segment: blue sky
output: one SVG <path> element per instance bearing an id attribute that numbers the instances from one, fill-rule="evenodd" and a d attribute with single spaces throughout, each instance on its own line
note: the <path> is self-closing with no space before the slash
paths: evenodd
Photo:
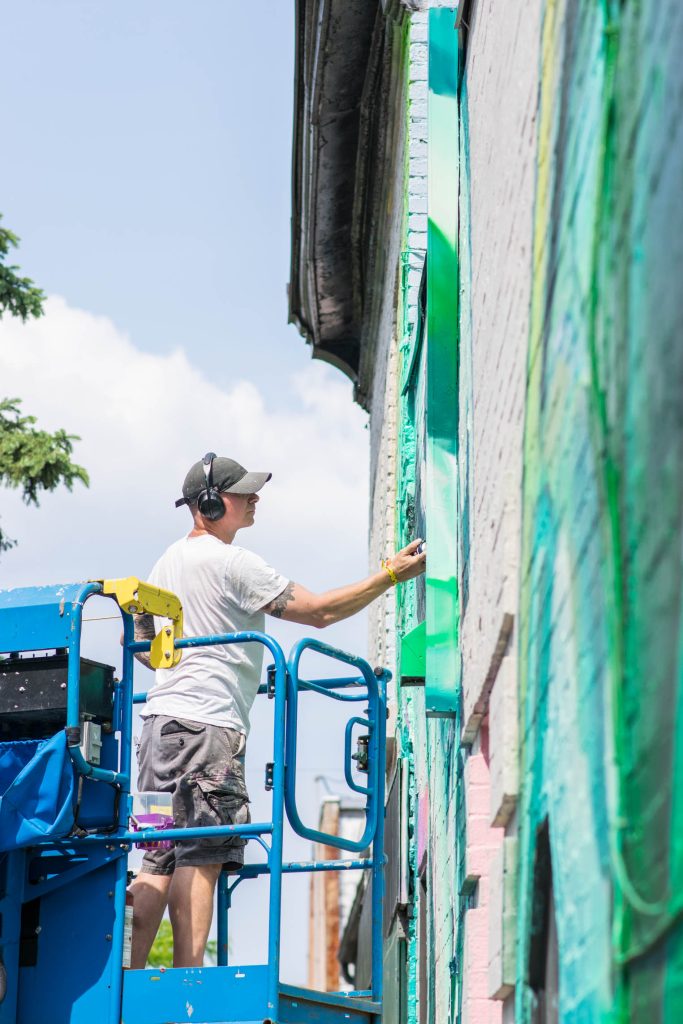
<path id="1" fill-rule="evenodd" d="M 172 507 L 187 468 L 209 448 L 237 458 L 253 469 L 273 470 L 252 530 L 237 541 L 260 552 L 287 575 L 319 591 L 367 574 L 367 437 L 364 414 L 352 403 L 351 385 L 337 370 L 311 361 L 309 349 L 287 321 L 293 58 L 293 3 L 283 0 L 250 4 L 145 0 L 145 4 L 24 0 L 3 10 L 2 92 L 5 147 L 0 173 L 0 213 L 22 240 L 16 262 L 50 295 L 45 317 L 27 325 L 5 319 L 0 324 L 0 393 L 21 396 L 42 427 L 62 427 L 81 436 L 74 455 L 91 472 L 91 487 L 44 496 L 39 509 L 26 509 L 15 492 L 0 491 L 2 527 L 20 543 L 0 560 L 2 586 L 145 574 L 163 549 L 189 528 L 185 511 Z M 325 773 L 334 789 L 341 769 L 339 720 L 325 720 L 312 700 L 303 709 L 300 795 L 307 821 L 314 824 L 321 790 L 315 775 Z M 283 976 L 289 981 L 305 981 L 307 880 L 299 875 L 287 881 L 284 908 Z M 259 962 L 266 886 L 240 888 L 233 933 L 234 962 Z M 270 759 L 268 709 L 256 707 L 247 758 L 254 817 L 267 814 L 262 767 Z M 85 653 L 113 663 L 119 655 L 117 622 L 89 624 Z M 363 654 L 366 642 L 365 618 L 361 615 L 324 633 L 329 642 Z M 270 620 L 285 648 L 306 631 Z M 309 856 L 308 844 L 289 837 L 286 855 L 298 859 Z"/>
<path id="2" fill-rule="evenodd" d="M 283 403 L 282 376 L 307 362 L 307 347 L 286 320 L 289 255 L 290 177 L 294 42 L 293 4 L 285 0 L 245 4 L 206 0 L 191 4 L 165 0 L 116 3 L 26 0 L 3 10 L 3 105 L 5 156 L 0 172 L 2 213 L 22 239 L 21 264 L 49 292 L 65 296 L 72 305 L 109 315 L 147 351 L 166 352 L 179 345 L 220 384 L 255 375 L 254 352 L 260 353 L 257 377 L 273 403 Z"/>

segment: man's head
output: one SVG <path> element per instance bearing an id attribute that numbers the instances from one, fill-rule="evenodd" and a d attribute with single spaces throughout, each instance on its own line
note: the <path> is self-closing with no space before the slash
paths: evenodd
<path id="1" fill-rule="evenodd" d="M 186 475 L 183 485 L 183 497 L 175 502 L 177 508 L 184 503 L 189 506 L 196 523 L 198 519 L 209 532 L 235 534 L 236 530 L 253 525 L 258 492 L 271 477 L 272 473 L 250 472 L 233 460 L 208 453 L 203 460 L 194 464 Z M 206 525 L 215 523 L 215 529 Z"/>

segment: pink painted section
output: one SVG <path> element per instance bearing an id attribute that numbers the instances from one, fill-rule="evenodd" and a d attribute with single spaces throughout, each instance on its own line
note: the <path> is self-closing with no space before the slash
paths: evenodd
<path id="1" fill-rule="evenodd" d="M 466 912 L 463 973 L 464 982 L 463 999 L 463 1024 L 499 1024 L 502 1020 L 502 1002 L 489 998 L 488 970 L 492 952 L 490 946 L 491 927 L 489 897 L 489 878 L 492 859 L 501 848 L 505 829 L 490 827 L 490 773 L 485 753 L 477 753 L 468 758 L 465 765 L 465 781 L 467 820 L 466 873 L 468 880 L 478 882 L 477 906 Z"/>

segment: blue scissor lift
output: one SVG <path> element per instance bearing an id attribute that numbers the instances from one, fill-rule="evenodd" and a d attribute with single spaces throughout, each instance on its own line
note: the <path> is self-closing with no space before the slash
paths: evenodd
<path id="1" fill-rule="evenodd" d="M 274 700 L 273 760 L 267 767 L 267 788 L 272 788 L 272 820 L 241 825 L 206 828 L 130 831 L 130 775 L 133 704 L 145 698 L 133 693 L 134 652 L 150 650 L 150 643 L 134 641 L 132 604 L 120 603 L 123 626 L 123 667 L 120 682 L 108 668 L 80 657 L 83 606 L 93 595 L 115 596 L 101 581 L 0 591 L 0 650 L 10 656 L 0 662 L 0 1024 L 380 1024 L 382 1011 L 382 937 L 385 738 L 387 671 L 373 670 L 364 660 L 308 638 L 296 644 L 288 661 L 276 640 L 257 631 L 170 640 L 176 651 L 202 645 L 261 643 L 274 660 L 261 693 Z M 235 834 L 261 845 L 266 861 L 247 864 L 238 875 L 220 875 L 217 898 L 218 965 L 209 968 L 124 970 L 122 966 L 128 855 L 134 842 Z M 279 978 L 282 874 L 362 868 L 372 875 L 372 982 L 369 991 L 323 993 L 281 983 Z M 365 797 L 365 829 L 357 842 L 305 827 L 296 806 L 298 696 L 308 690 L 354 706 L 345 731 L 345 778 L 350 788 Z M 268 963 L 236 966 L 228 963 L 228 913 L 234 887 L 261 874 L 269 874 Z M 282 862 L 284 816 L 299 835 L 349 853 L 338 861 Z M 353 676 L 305 681 L 299 674 L 300 658 L 308 649 L 351 666 Z M 351 754 L 356 730 L 363 729 L 368 753 Z M 354 756 L 367 772 L 365 786 L 353 770 Z"/>

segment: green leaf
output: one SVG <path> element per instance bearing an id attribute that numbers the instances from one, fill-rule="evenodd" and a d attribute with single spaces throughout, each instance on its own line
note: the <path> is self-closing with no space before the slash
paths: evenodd
<path id="1" fill-rule="evenodd" d="M 51 433 L 35 428 L 36 418 L 30 415 L 22 415 L 18 398 L 0 400 L 0 485 L 20 489 L 26 504 L 38 505 L 40 492 L 52 491 L 61 484 L 71 490 L 76 479 L 89 486 L 87 470 L 71 461 L 73 442 L 81 439 L 62 430 Z M 43 314 L 44 293 L 28 278 L 18 276 L 19 267 L 6 265 L 4 261 L 11 249 L 18 247 L 19 239 L 14 233 L 0 225 L 0 320 L 4 313 L 26 320 L 29 316 L 38 317 Z M 6 536 L 0 527 L 0 554 L 17 543 Z"/>
<path id="2" fill-rule="evenodd" d="M 147 965 L 150 967 L 173 967 L 173 945 L 172 928 L 169 920 L 165 919 L 161 923 L 158 932 L 147 959 Z"/>
<path id="3" fill-rule="evenodd" d="M 173 967 L 173 945 L 172 928 L 169 919 L 163 919 L 161 923 L 147 960 L 147 967 Z M 206 966 L 215 966 L 217 962 L 217 940 L 209 940 L 206 945 L 205 962 Z"/>
<path id="4" fill-rule="evenodd" d="M 43 291 L 34 285 L 33 281 L 29 278 L 17 276 L 18 267 L 5 265 L 4 261 L 11 248 L 18 248 L 19 239 L 14 233 L 0 226 L 0 320 L 5 312 L 13 316 L 20 317 L 24 322 L 29 316 L 38 317 L 42 315 L 45 298 Z"/>
<path id="5" fill-rule="evenodd" d="M 45 491 L 54 491 L 61 483 L 71 491 L 76 480 L 89 486 L 89 476 L 85 469 L 71 460 L 73 442 L 81 439 L 76 435 L 69 435 L 63 429 L 50 433 L 35 427 L 36 417 L 29 415 L 22 415 L 20 399 L 14 398 L 0 400 L 0 484 L 21 491 L 25 504 L 38 506 L 40 494 Z M 15 544 L 0 531 L 0 553 Z"/>

